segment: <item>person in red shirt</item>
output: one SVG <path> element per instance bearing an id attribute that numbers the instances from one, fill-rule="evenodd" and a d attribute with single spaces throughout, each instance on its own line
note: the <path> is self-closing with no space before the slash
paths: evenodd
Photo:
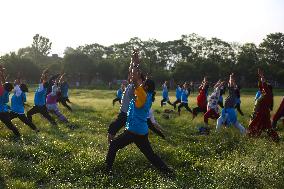
<path id="1" fill-rule="evenodd" d="M 254 109 L 249 125 L 248 131 L 248 135 L 252 137 L 256 137 L 260 136 L 263 131 L 266 131 L 268 135 L 273 141 L 277 142 L 279 141 L 279 137 L 277 133 L 272 127 L 271 121 L 270 118 L 270 112 L 273 108 L 273 95 L 272 86 L 266 82 L 263 72 L 260 70 L 258 70 L 259 80 L 259 89 L 261 92 L 261 97 L 256 101 Z"/>
<path id="2" fill-rule="evenodd" d="M 282 101 L 276 113 L 273 117 L 272 122 L 272 127 L 275 128 L 276 128 L 277 123 L 280 118 L 283 117 L 284 117 L 284 96 L 282 100 Z M 284 118 L 283 120 L 283 125 L 284 123 Z"/>
<path id="3" fill-rule="evenodd" d="M 197 115 L 197 114 L 201 112 L 206 113 L 207 109 L 207 97 L 208 89 L 209 87 L 208 82 L 206 77 L 205 76 L 199 88 L 199 93 L 197 97 L 197 108 L 196 106 L 193 110 L 193 117 L 194 119 Z"/>

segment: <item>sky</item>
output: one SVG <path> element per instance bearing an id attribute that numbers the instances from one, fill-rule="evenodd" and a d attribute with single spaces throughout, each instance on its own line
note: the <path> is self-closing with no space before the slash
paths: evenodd
<path id="1" fill-rule="evenodd" d="M 195 33 L 207 38 L 216 37 L 229 42 L 236 42 L 240 43 L 251 42 L 258 44 L 264 39 L 267 34 L 275 32 L 284 32 L 284 0 L 0 0 L 0 16 L 1 20 L 0 39 L 0 55 L 14 51 L 31 45 L 33 36 L 37 33 L 48 38 L 52 41 L 52 53 L 63 55 L 65 47 L 71 47 L 75 48 L 80 45 L 98 43 L 106 46 L 127 41 L 133 37 L 138 37 L 143 40 L 154 39 L 161 41 L 165 41 L 179 39 L 181 35 Z"/>

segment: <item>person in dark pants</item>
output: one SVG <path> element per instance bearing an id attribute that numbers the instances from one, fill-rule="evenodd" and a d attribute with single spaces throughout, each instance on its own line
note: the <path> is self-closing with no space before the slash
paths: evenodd
<path id="1" fill-rule="evenodd" d="M 44 117 L 53 125 L 57 125 L 57 124 L 53 118 L 50 115 L 47 110 L 46 103 L 46 98 L 47 88 L 48 86 L 46 81 L 47 77 L 47 75 L 44 71 L 43 75 L 42 73 L 41 82 L 36 90 L 34 100 L 34 104 L 35 104 L 32 109 L 30 109 L 27 113 L 28 120 L 32 122 L 32 116 L 35 114 L 39 113 Z"/>
<path id="2" fill-rule="evenodd" d="M 125 85 L 123 84 L 121 84 L 121 87 L 117 90 L 116 94 L 116 98 L 114 99 L 113 100 L 113 106 L 116 104 L 114 103 L 118 101 L 121 105 L 122 96 L 125 89 Z"/>
<path id="3" fill-rule="evenodd" d="M 11 121 L 10 116 L 8 111 L 8 107 L 7 103 L 9 102 L 9 92 L 13 89 L 13 85 L 10 83 L 6 83 L 3 85 L 4 91 L 3 89 L 3 93 L 0 97 L 0 118 L 1 122 L 3 122 L 7 128 L 11 130 L 17 137 L 20 137 L 20 134 L 18 130 Z M 0 71 L 0 76 L 2 77 L 3 72 L 2 74 Z"/>
<path id="4" fill-rule="evenodd" d="M 169 82 L 165 81 L 162 87 L 163 88 L 162 93 L 163 100 L 162 98 L 161 103 L 161 107 L 163 107 L 167 102 L 168 104 L 173 106 L 174 105 L 170 102 L 168 92 L 168 87 L 169 89 L 168 84 L 168 83 Z"/>
<path id="5" fill-rule="evenodd" d="M 176 90 L 176 100 L 173 104 L 175 110 L 176 109 L 176 105 L 180 103 L 181 103 L 181 99 L 182 89 L 180 85 L 181 84 L 178 84 Z"/>
<path id="6" fill-rule="evenodd" d="M 187 82 L 185 82 L 183 88 L 181 96 L 181 103 L 178 107 L 178 113 L 180 116 L 181 108 L 185 107 L 187 111 L 190 111 L 188 112 L 192 113 L 192 110 L 189 108 L 188 103 L 188 97 L 190 93 L 190 89 L 188 88 L 189 86 Z"/>
<path id="7" fill-rule="evenodd" d="M 26 85 L 22 84 L 21 85 L 22 89 L 20 87 L 19 83 L 16 83 L 14 90 L 15 91 L 14 94 L 11 99 L 11 103 L 10 120 L 11 120 L 15 118 L 19 118 L 23 123 L 29 126 L 29 127 L 37 132 L 39 131 L 35 125 L 28 119 L 24 112 L 24 104 L 26 101 L 26 96 L 25 92 L 28 92 L 27 89 Z M 25 90 L 26 91 L 21 91 L 23 90 L 21 89 Z"/>
<path id="8" fill-rule="evenodd" d="M 138 87 L 135 90 L 136 99 L 132 99 L 129 106 L 128 117 L 126 125 L 126 131 L 120 135 L 111 142 L 109 148 L 106 159 L 107 170 L 111 170 L 114 162 L 117 151 L 123 148 L 132 143 L 135 143 L 138 148 L 155 167 L 161 171 L 166 173 L 171 171 L 169 167 L 162 161 L 160 157 L 155 154 L 148 139 L 148 134 L 147 115 L 151 107 L 153 99 L 153 93 L 155 89 L 155 83 L 151 80 L 146 80 L 142 86 L 142 81 L 138 79 L 137 84 Z"/>
<path id="9" fill-rule="evenodd" d="M 61 82 L 59 85 L 60 85 L 60 96 L 58 100 L 58 102 L 62 104 L 65 107 L 71 112 L 72 112 L 72 108 L 67 104 L 68 103 L 66 102 L 71 103 L 69 99 L 68 90 L 69 90 L 69 86 L 66 80 L 65 79 L 65 75 L 63 75 Z"/>
<path id="10" fill-rule="evenodd" d="M 161 127 L 157 122 L 154 117 L 153 111 L 154 110 L 150 109 L 147 119 L 147 124 L 150 130 L 151 130 L 159 136 L 163 138 L 164 140 L 165 138 L 165 136 L 162 131 Z"/>

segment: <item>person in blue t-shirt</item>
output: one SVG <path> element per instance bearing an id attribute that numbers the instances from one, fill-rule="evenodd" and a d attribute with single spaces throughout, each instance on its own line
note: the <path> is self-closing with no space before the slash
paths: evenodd
<path id="1" fill-rule="evenodd" d="M 29 120 L 25 114 L 24 109 L 24 104 L 26 101 L 26 94 L 24 93 L 28 92 L 28 89 L 25 84 L 23 84 L 19 85 L 18 81 L 16 84 L 15 82 L 14 94 L 11 99 L 11 110 L 9 114 L 10 116 L 10 120 L 17 118 L 18 118 L 25 124 L 29 126 L 29 127 L 37 132 L 39 131 L 33 123 Z"/>
<path id="2" fill-rule="evenodd" d="M 43 73 L 40 80 L 41 82 L 36 90 L 34 98 L 34 104 L 33 108 L 28 111 L 27 114 L 28 119 L 32 122 L 32 116 L 35 114 L 39 113 L 44 117 L 53 125 L 57 125 L 57 124 L 53 118 L 52 118 L 48 112 L 46 105 L 46 99 L 48 84 L 47 80 L 48 76 L 48 74 L 47 72 L 43 72 Z"/>
<path id="3" fill-rule="evenodd" d="M 114 107 L 115 103 L 116 102 L 118 101 L 120 105 L 121 103 L 122 97 L 125 90 L 125 85 L 126 84 L 122 83 L 120 88 L 117 90 L 116 94 L 116 98 L 112 100 L 114 101 L 112 102 Z"/>
<path id="4" fill-rule="evenodd" d="M 7 83 L 1 82 L 4 83 L 3 88 L 4 88 L 4 92 L 3 93 L 0 97 L 0 118 L 1 122 L 3 122 L 7 128 L 8 128 L 18 137 L 20 137 L 20 135 L 19 131 L 11 121 L 9 113 L 9 108 L 7 104 L 9 101 L 9 94 L 12 90 L 13 89 L 13 85 L 10 83 L 5 82 Z M 2 81 L 2 74 L 0 69 L 0 75 Z"/>
<path id="5" fill-rule="evenodd" d="M 170 102 L 168 92 L 169 86 L 168 88 L 168 83 L 166 80 L 162 86 L 162 97 L 163 99 L 161 101 L 161 107 L 167 103 L 173 106 L 174 105 Z"/>
<path id="6" fill-rule="evenodd" d="M 158 169 L 163 172 L 171 172 L 170 168 L 162 161 L 160 157 L 155 154 L 152 148 L 148 138 L 148 128 L 147 121 L 148 113 L 150 110 L 152 104 L 154 89 L 155 91 L 155 86 L 154 81 L 147 79 L 144 84 L 138 82 L 135 90 L 135 94 L 136 98 L 131 101 L 129 106 L 128 115 L 125 132 L 118 136 L 118 137 L 111 141 L 107 155 L 106 160 L 107 170 L 110 171 L 113 165 L 117 151 L 123 148 L 132 143 L 135 143 L 140 150 L 153 165 Z"/>
<path id="7" fill-rule="evenodd" d="M 69 91 L 69 86 L 65 78 L 66 78 L 65 75 L 67 74 L 64 74 L 61 76 L 62 80 L 61 78 L 61 83 L 59 83 L 60 91 L 59 89 L 60 93 L 59 98 L 58 97 L 58 102 L 60 103 L 70 111 L 72 112 L 72 108 L 67 104 L 67 102 L 70 103 L 68 89 Z"/>
<path id="8" fill-rule="evenodd" d="M 180 116 L 181 108 L 185 107 L 187 111 L 191 112 L 192 113 L 193 113 L 191 109 L 189 108 L 188 103 L 188 97 L 190 94 L 190 90 L 189 85 L 186 81 L 183 86 L 183 88 L 181 96 L 181 103 L 178 107 L 178 113 Z"/>
<path id="9" fill-rule="evenodd" d="M 173 104 L 175 110 L 176 109 L 176 105 L 180 103 L 181 103 L 181 98 L 182 90 L 183 90 L 180 84 L 177 84 L 176 93 L 176 100 Z"/>

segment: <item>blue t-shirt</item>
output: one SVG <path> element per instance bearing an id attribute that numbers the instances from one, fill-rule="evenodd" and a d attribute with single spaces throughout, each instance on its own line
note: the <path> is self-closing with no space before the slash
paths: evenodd
<path id="1" fill-rule="evenodd" d="M 177 100 L 181 100 L 182 90 L 180 87 L 177 87 L 176 90 L 176 98 Z"/>
<path id="2" fill-rule="evenodd" d="M 61 84 L 60 88 L 61 92 L 61 96 L 64 97 L 68 97 L 68 93 L 69 85 L 68 86 L 67 82 L 65 82 Z"/>
<path id="3" fill-rule="evenodd" d="M 24 102 L 26 102 L 26 94 L 22 92 L 20 96 L 17 96 L 14 94 L 11 99 L 11 111 L 12 111 L 19 114 L 24 114 Z"/>
<path id="4" fill-rule="evenodd" d="M 122 99 L 123 92 L 121 88 L 120 87 L 117 91 L 117 95 L 116 93 L 117 98 Z"/>
<path id="5" fill-rule="evenodd" d="M 147 118 L 149 113 L 149 111 L 152 105 L 152 93 L 147 93 L 146 101 L 144 105 L 140 108 L 137 108 L 135 105 L 135 101 L 136 100 L 132 99 L 129 105 L 128 114 L 126 125 L 126 129 L 134 133 L 141 135 L 146 135 L 148 132 Z"/>
<path id="6" fill-rule="evenodd" d="M 46 97 L 47 89 L 45 88 L 41 90 L 39 89 L 41 88 L 38 88 L 35 93 L 34 102 L 35 105 L 38 106 L 44 106 L 46 103 Z"/>
<path id="7" fill-rule="evenodd" d="M 0 95 L 0 112 L 8 112 L 9 106 L 7 104 L 9 101 L 9 92 L 5 90 L 4 89 L 4 93 L 3 93 L 1 97 Z"/>
<path id="8" fill-rule="evenodd" d="M 166 85 L 164 83 L 162 93 L 163 99 L 168 99 L 168 89 Z"/>
<path id="9" fill-rule="evenodd" d="M 181 102 L 185 103 L 189 103 L 188 102 L 189 91 L 187 89 L 183 89 L 181 95 Z"/>

